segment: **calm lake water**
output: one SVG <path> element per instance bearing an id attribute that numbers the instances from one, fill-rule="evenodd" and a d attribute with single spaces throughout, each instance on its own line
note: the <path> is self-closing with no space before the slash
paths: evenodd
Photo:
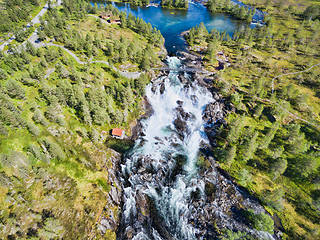
<path id="1" fill-rule="evenodd" d="M 186 50 L 186 43 L 181 35 L 181 33 L 203 22 L 209 31 L 216 29 L 219 31 L 226 31 L 231 37 L 236 29 L 247 26 L 255 27 L 254 26 L 235 19 L 232 16 L 221 13 L 211 14 L 202 3 L 189 2 L 189 6 L 188 10 L 180 10 L 164 9 L 160 6 L 156 7 L 152 6 L 148 7 L 139 7 L 128 4 L 109 2 L 120 10 L 128 13 L 132 13 L 133 15 L 151 23 L 153 27 L 155 27 L 160 30 L 165 39 L 165 46 L 169 53 L 173 54 L 180 50 Z M 99 4 L 106 4 L 99 1 Z"/>

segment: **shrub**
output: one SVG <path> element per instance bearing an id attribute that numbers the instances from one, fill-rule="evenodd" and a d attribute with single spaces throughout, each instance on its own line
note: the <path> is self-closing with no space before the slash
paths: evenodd
<path id="1" fill-rule="evenodd" d="M 271 234 L 273 234 L 274 226 L 274 222 L 272 218 L 267 214 L 262 212 L 255 214 L 251 209 L 245 212 L 245 214 L 247 219 L 252 226 L 256 229 L 260 231 L 263 231 L 268 232 Z"/>

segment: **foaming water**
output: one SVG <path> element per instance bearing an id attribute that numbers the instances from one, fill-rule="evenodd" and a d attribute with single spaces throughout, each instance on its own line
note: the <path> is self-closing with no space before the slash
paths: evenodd
<path id="1" fill-rule="evenodd" d="M 223 198 L 218 198 L 211 200 L 206 197 L 205 190 L 206 181 L 220 185 L 216 171 L 211 171 L 207 177 L 200 177 L 196 163 L 201 142 L 208 143 L 204 130 L 205 124 L 202 117 L 205 106 L 215 101 L 207 89 L 201 87 L 189 76 L 185 74 L 184 78 L 189 78 L 189 82 L 185 84 L 181 83 L 178 72 L 170 72 L 168 76 L 159 79 L 157 87 L 151 84 L 147 86 L 146 93 L 149 102 L 154 110 L 152 115 L 142 123 L 143 132 L 131 152 L 127 156 L 122 167 L 122 179 L 124 187 L 121 229 L 121 235 L 118 239 L 154 239 L 158 240 L 167 239 L 175 239 L 179 240 L 200 239 L 207 227 L 203 228 L 199 220 L 202 216 L 206 215 L 206 221 L 210 221 L 211 216 L 225 223 L 228 218 L 230 229 L 241 223 L 237 221 L 219 205 Z M 273 239 L 272 234 L 242 227 L 246 231 L 262 239 Z M 180 61 L 177 57 L 168 57 L 167 61 L 170 69 L 182 68 Z M 259 212 L 263 211 L 260 205 L 248 199 L 244 200 L 240 197 L 238 199 L 248 206 L 252 206 Z M 214 211 L 209 214 L 208 209 L 214 205 Z M 222 111 L 221 107 L 216 107 L 215 113 Z M 235 191 L 237 186 L 230 186 Z M 194 198 L 195 194 L 197 199 L 194 205 Z"/>
<path id="2" fill-rule="evenodd" d="M 202 117 L 202 112 L 204 108 L 210 101 L 214 101 L 207 90 L 192 83 L 185 85 L 181 84 L 177 72 L 171 72 L 168 77 L 164 79 L 164 93 L 160 92 L 160 85 L 154 90 L 150 84 L 145 91 L 149 101 L 155 113 L 143 123 L 143 130 L 144 136 L 138 140 L 132 154 L 126 159 L 126 163 L 122 167 L 123 174 L 130 186 L 124 189 L 124 196 L 123 221 L 127 224 L 126 229 L 134 229 L 135 235 L 134 239 L 164 239 L 156 229 L 152 228 L 151 232 L 144 229 L 143 225 L 136 222 L 137 208 L 136 195 L 137 191 L 141 191 L 153 200 L 157 213 L 163 220 L 164 225 L 163 228 L 175 239 L 194 239 L 197 231 L 189 222 L 192 206 L 189 206 L 191 192 L 198 190 L 203 194 L 204 190 L 204 184 L 198 177 L 196 164 L 199 145 L 201 141 L 207 141 L 204 133 Z M 151 164 L 153 169 L 153 173 L 150 181 L 142 181 L 137 169 L 140 160 L 146 158 L 151 159 Z M 185 120 L 186 126 L 185 131 L 178 132 L 174 123 L 180 113 L 177 110 L 180 104 L 189 117 Z M 167 59 L 169 67 L 173 69 L 180 67 L 180 60 L 174 56 Z M 177 170 L 177 163 L 181 163 L 181 167 Z"/>

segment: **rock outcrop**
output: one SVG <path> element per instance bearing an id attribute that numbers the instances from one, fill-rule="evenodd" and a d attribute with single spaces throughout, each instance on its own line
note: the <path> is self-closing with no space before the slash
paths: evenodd
<path id="1" fill-rule="evenodd" d="M 108 193 L 106 205 L 103 212 L 101 214 L 100 219 L 98 223 L 98 230 L 100 230 L 101 234 L 104 235 L 106 234 L 107 230 L 111 230 L 116 233 L 118 227 L 119 221 L 119 213 L 120 207 L 122 200 L 122 192 L 123 186 L 120 180 L 119 171 L 120 173 L 120 168 L 121 154 L 116 152 L 117 151 L 109 150 L 113 153 L 110 159 L 112 164 L 112 167 L 108 169 L 108 180 L 111 185 L 111 187 Z"/>
<path id="2" fill-rule="evenodd" d="M 211 165 L 205 172 L 201 172 L 200 177 L 205 181 L 205 193 L 206 197 L 202 197 L 198 199 L 193 200 L 192 205 L 194 208 L 194 214 L 190 221 L 199 229 L 199 233 L 197 237 L 207 239 L 215 239 L 221 234 L 217 233 L 222 229 L 229 229 L 236 231 L 247 232 L 248 235 L 253 236 L 259 239 L 261 238 L 261 234 L 266 234 L 253 229 L 252 228 L 243 215 L 244 210 L 252 209 L 256 213 L 266 212 L 259 201 L 243 189 L 236 184 L 226 175 L 220 170 L 219 166 L 212 157 L 208 157 Z"/>

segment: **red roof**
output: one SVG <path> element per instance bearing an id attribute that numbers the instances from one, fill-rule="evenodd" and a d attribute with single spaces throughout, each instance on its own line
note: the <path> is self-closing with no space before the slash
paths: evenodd
<path id="1" fill-rule="evenodd" d="M 121 137 L 123 133 L 124 130 L 116 128 L 115 128 L 113 129 L 112 130 L 112 135 L 115 136 L 120 136 Z"/>

